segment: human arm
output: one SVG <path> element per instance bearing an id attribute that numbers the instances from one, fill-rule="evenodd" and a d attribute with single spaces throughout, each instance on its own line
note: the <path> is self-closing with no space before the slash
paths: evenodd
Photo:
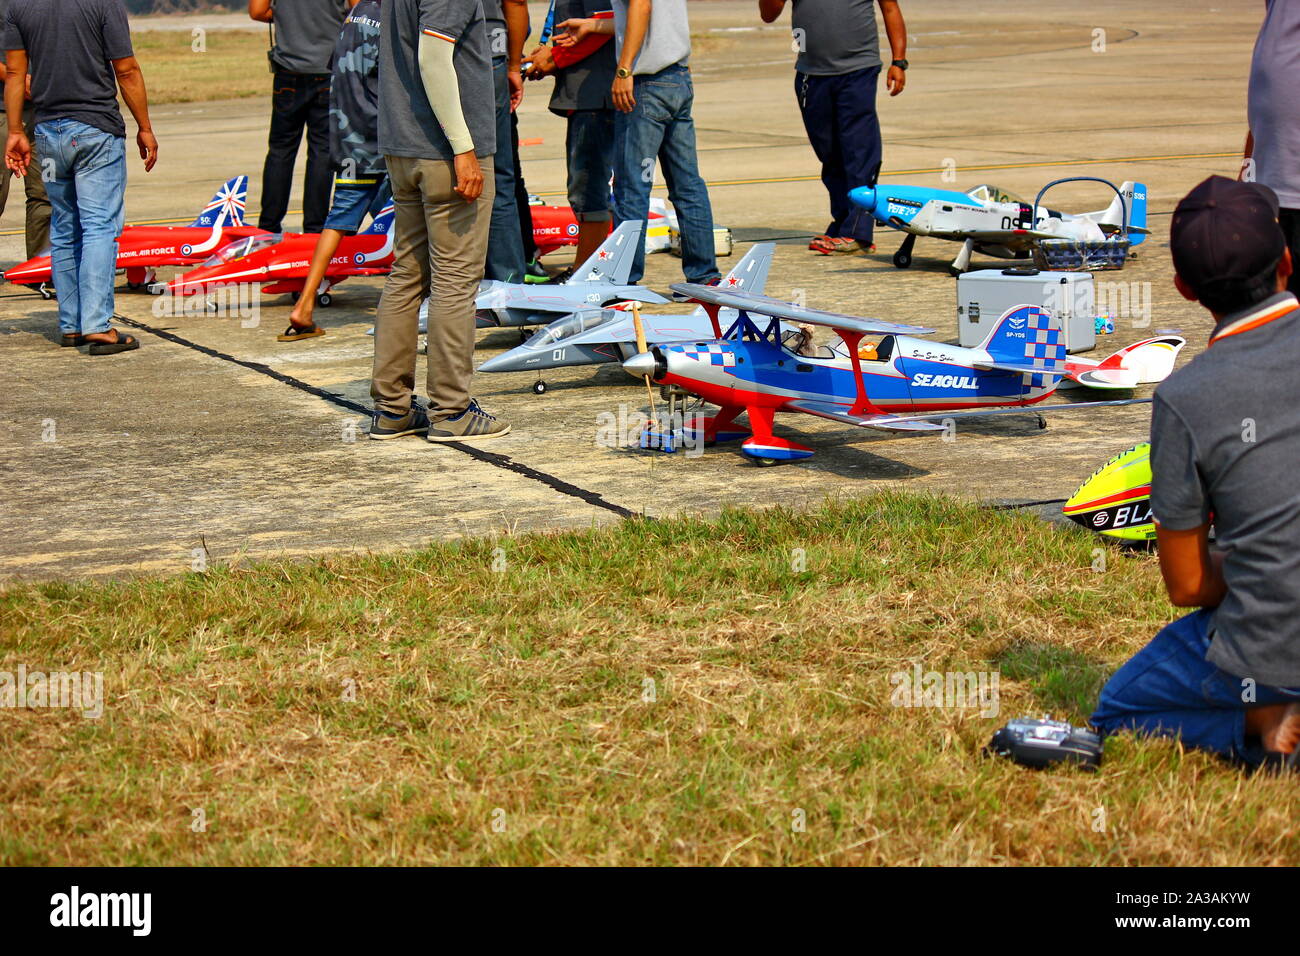
<path id="1" fill-rule="evenodd" d="M 1182 531 L 1167 529 L 1157 523 L 1156 528 L 1160 569 L 1170 601 L 1176 607 L 1216 607 L 1222 602 L 1227 590 L 1222 571 L 1224 552 L 1210 550 L 1208 540 L 1210 526 L 1209 522 L 1199 527 Z"/>
<path id="2" fill-rule="evenodd" d="M 137 142 L 141 158 L 144 162 L 146 172 L 151 171 L 157 161 L 158 143 L 152 131 L 148 109 L 146 89 L 141 68 L 134 56 L 112 61 L 120 92 L 138 127 Z"/>
<path id="3" fill-rule="evenodd" d="M 630 73 L 640 52 L 649 28 L 652 11 L 652 0 L 629 0 L 627 21 L 618 61 L 618 68 L 620 72 L 626 71 L 628 75 L 616 76 L 612 86 L 612 97 L 615 108 L 625 113 L 629 113 L 635 108 L 634 79 Z"/>
<path id="4" fill-rule="evenodd" d="M 6 56 L 7 69 L 4 94 L 9 133 L 5 147 L 5 163 L 7 168 L 18 176 L 25 176 L 32 159 L 31 145 L 23 124 L 23 109 L 25 97 L 25 78 L 27 71 L 27 56 L 25 50 L 8 50 Z"/>
<path id="5" fill-rule="evenodd" d="M 891 50 L 891 60 L 906 60 L 907 39 L 905 22 L 897 0 L 878 0 Z M 902 92 L 906 83 L 906 71 L 900 67 L 890 65 L 887 75 L 886 85 L 891 96 L 895 96 Z"/>
<path id="6" fill-rule="evenodd" d="M 524 88 L 521 72 L 522 50 L 530 29 L 528 12 L 526 0 L 503 0 L 503 12 L 507 27 L 507 76 L 510 93 L 510 104 L 513 112 L 522 101 Z"/>
<path id="7" fill-rule="evenodd" d="M 760 16 L 764 23 L 772 23 L 778 18 L 784 9 L 786 0 L 759 0 L 758 4 Z"/>
<path id="8" fill-rule="evenodd" d="M 463 113 L 459 84 L 453 61 L 455 42 L 441 36 L 432 36 L 428 30 L 421 30 L 418 48 L 418 60 L 423 89 L 435 116 L 447 137 L 453 151 L 456 182 L 455 190 L 467 202 L 473 202 L 481 195 L 484 183 L 483 174 L 475 152 L 475 146 Z"/>
<path id="9" fill-rule="evenodd" d="M 248 13 L 251 19 L 260 22 L 270 23 L 273 22 L 273 17 L 272 0 L 249 0 L 248 9 Z"/>

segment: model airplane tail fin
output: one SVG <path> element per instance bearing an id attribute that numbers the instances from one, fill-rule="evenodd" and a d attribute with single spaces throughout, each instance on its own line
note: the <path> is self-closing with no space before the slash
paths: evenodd
<path id="1" fill-rule="evenodd" d="M 1119 350 L 1100 362 L 1086 359 L 1072 358 L 1066 361 L 1066 374 L 1072 380 L 1088 387 L 1111 389 L 1131 389 L 1140 385 L 1160 383 L 1171 374 L 1178 354 L 1187 341 L 1179 336 L 1160 336 L 1135 343 Z"/>
<path id="2" fill-rule="evenodd" d="M 994 363 L 1002 363 L 1017 370 L 1064 377 L 1065 371 L 1065 345 L 1060 321 L 1050 312 L 1038 306 L 1020 305 L 1007 310 L 979 347 L 988 352 Z"/>
<path id="3" fill-rule="evenodd" d="M 390 203 L 383 208 L 374 218 L 370 226 L 361 234 L 372 235 L 383 235 L 391 231 L 395 216 L 394 205 Z"/>
<path id="4" fill-rule="evenodd" d="M 644 224 L 640 221 L 629 220 L 620 224 L 606 239 L 591 257 L 576 270 L 568 282 L 572 284 L 587 282 L 600 282 L 624 286 L 628 281 Z"/>
<path id="5" fill-rule="evenodd" d="M 744 256 L 728 273 L 721 282 L 721 287 L 734 291 L 744 291 L 763 294 L 774 255 L 775 244 L 770 242 L 754 244 Z"/>
<path id="6" fill-rule="evenodd" d="M 1127 211 L 1127 222 L 1130 230 L 1128 237 L 1132 245 L 1137 245 L 1145 240 L 1147 233 L 1147 189 L 1145 184 L 1125 181 L 1120 188 L 1120 192 L 1101 216 L 1099 222 L 1120 227 L 1124 222 Z"/>
<path id="7" fill-rule="evenodd" d="M 215 226 L 225 227 L 230 226 L 243 226 L 248 182 L 248 175 L 240 175 L 229 180 L 221 186 L 209 202 L 190 225 L 191 228 L 211 228 Z"/>

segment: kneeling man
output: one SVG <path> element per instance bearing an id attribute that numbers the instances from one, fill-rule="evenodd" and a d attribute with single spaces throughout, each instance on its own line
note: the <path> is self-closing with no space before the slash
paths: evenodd
<path id="1" fill-rule="evenodd" d="M 1207 351 L 1170 377 L 1155 392 L 1151 432 L 1152 500 L 1163 579 L 1173 605 L 1199 609 L 1165 627 L 1106 683 L 1091 722 L 1105 733 L 1126 730 L 1179 737 L 1184 744 L 1252 765 L 1295 761 L 1300 733 L 1300 415 L 1297 411 L 1296 369 L 1300 366 L 1300 303 L 1285 289 L 1293 267 L 1278 220 L 1278 199 L 1268 187 L 1215 176 L 1195 187 L 1177 206 L 1171 224 L 1171 248 L 1179 293 L 1206 306 L 1217 321 Z"/>

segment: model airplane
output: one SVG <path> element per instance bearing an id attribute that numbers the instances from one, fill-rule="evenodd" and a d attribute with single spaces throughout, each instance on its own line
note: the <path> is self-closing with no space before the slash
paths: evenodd
<path id="1" fill-rule="evenodd" d="M 1067 238 L 1052 221 L 1085 225 L 1085 219 L 1107 234 L 1115 235 L 1126 227 L 1131 246 L 1140 244 L 1146 237 L 1146 185 L 1126 181 L 1118 190 L 1119 194 L 1105 210 L 1073 215 L 1039 206 L 1036 217 L 1034 206 L 1009 193 L 989 185 L 978 186 L 965 193 L 919 186 L 877 184 L 851 190 L 850 201 L 869 212 L 877 222 L 908 234 L 892 261 L 900 269 L 911 265 L 913 247 L 918 235 L 960 242 L 963 246 L 948 269 L 954 276 L 968 270 L 973 251 L 1000 258 L 1027 258 L 1041 240 Z"/>
<path id="2" fill-rule="evenodd" d="M 156 284 L 156 268 L 166 266 L 186 266 L 203 262 L 213 251 L 234 240 L 263 234 L 263 230 L 243 224 L 248 176 L 237 176 L 224 184 L 189 226 L 126 226 L 118 240 L 117 269 L 126 271 L 128 288 L 135 289 Z M 30 286 L 39 286 L 52 282 L 51 259 L 47 253 L 9 269 L 4 275 L 9 282 Z"/>
<path id="3" fill-rule="evenodd" d="M 264 233 L 227 245 L 202 265 L 174 279 L 167 288 L 172 295 L 194 295 L 222 286 L 256 283 L 262 286 L 262 294 L 302 294 L 318 234 L 274 234 Z M 364 232 L 343 238 L 320 286 L 315 292 L 320 306 L 329 306 L 332 301 L 330 290 L 349 277 L 385 275 L 390 271 L 393 259 L 393 231 L 394 207 L 390 204 L 383 209 Z"/>
<path id="4" fill-rule="evenodd" d="M 636 337 L 632 318 L 622 307 L 577 312 L 556 320 L 537 332 L 526 342 L 483 363 L 478 370 L 482 372 L 506 372 L 548 369 L 622 361 L 636 353 Z M 646 339 L 653 344 L 687 341 L 713 337 L 711 321 L 702 306 L 690 314 L 643 315 L 642 322 Z M 721 287 L 735 291 L 763 292 L 776 245 L 769 242 L 754 245 L 721 282 Z M 539 378 L 532 388 L 537 395 L 546 392 L 546 384 Z M 722 310 L 727 323 L 734 320 L 738 314 L 733 310 Z"/>
<path id="5" fill-rule="evenodd" d="M 1121 453 L 1108 461 L 1082 484 L 1063 506 L 1062 511 L 1065 516 L 1085 527 L 1104 535 L 1125 540 L 1143 542 L 1155 540 L 1156 534 L 1150 499 L 1152 476 L 1148 443 L 1142 443 Z"/>
<path id="6" fill-rule="evenodd" d="M 914 338 L 934 330 L 809 309 L 760 295 L 692 284 L 677 284 L 672 289 L 705 305 L 716 332 L 711 340 L 658 346 L 629 358 L 622 366 L 632 375 L 679 387 L 721 407 L 715 415 L 692 422 L 693 438 L 707 443 L 744 437 L 742 451 L 762 464 L 809 458 L 813 450 L 773 435 L 775 412 L 799 411 L 847 424 L 900 432 L 950 432 L 956 420 L 979 415 L 1070 410 L 1151 401 L 1135 399 L 1040 406 L 1065 378 L 1099 388 L 1124 388 L 1164 380 L 1185 340 L 1172 336 L 1150 339 L 1125 348 L 1101 362 L 1066 355 L 1059 320 L 1038 306 L 1022 305 L 1007 311 L 979 347 L 971 349 Z M 842 341 L 810 357 L 790 350 L 781 333 L 781 320 L 833 328 Z M 724 335 L 718 317 L 722 307 L 739 310 L 739 316 Z M 747 411 L 750 432 L 732 430 L 733 421 Z M 770 318 L 765 327 L 755 323 L 752 315 Z"/>
<path id="7" fill-rule="evenodd" d="M 566 282 L 552 285 L 534 285 L 487 280 L 482 283 L 476 301 L 478 328 L 548 324 L 558 317 L 585 310 L 592 310 L 618 302 L 631 300 L 649 303 L 665 303 L 670 301 L 643 286 L 627 284 L 638 239 L 644 224 L 638 221 L 626 221 L 618 226 L 598 249 Z"/>

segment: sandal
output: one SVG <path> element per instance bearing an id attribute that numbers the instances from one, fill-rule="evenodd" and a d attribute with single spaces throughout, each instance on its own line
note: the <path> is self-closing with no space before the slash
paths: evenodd
<path id="1" fill-rule="evenodd" d="M 110 355 L 138 349 L 140 345 L 139 341 L 133 336 L 122 332 L 114 327 L 107 330 L 113 332 L 116 337 L 114 341 L 108 342 L 86 339 L 89 344 L 89 355 Z"/>
<path id="2" fill-rule="evenodd" d="M 320 328 L 314 322 L 307 326 L 298 326 L 290 324 L 283 333 L 277 336 L 277 342 L 290 342 L 323 335 L 325 331 Z"/>
<path id="3" fill-rule="evenodd" d="M 67 347 L 78 348 L 86 344 L 84 336 L 79 333 L 65 333 L 61 335 L 60 347 Z"/>
<path id="4" fill-rule="evenodd" d="M 809 244 L 810 248 L 821 255 L 844 254 L 855 254 L 863 250 L 861 246 L 855 239 L 843 237 L 820 237 Z"/>

